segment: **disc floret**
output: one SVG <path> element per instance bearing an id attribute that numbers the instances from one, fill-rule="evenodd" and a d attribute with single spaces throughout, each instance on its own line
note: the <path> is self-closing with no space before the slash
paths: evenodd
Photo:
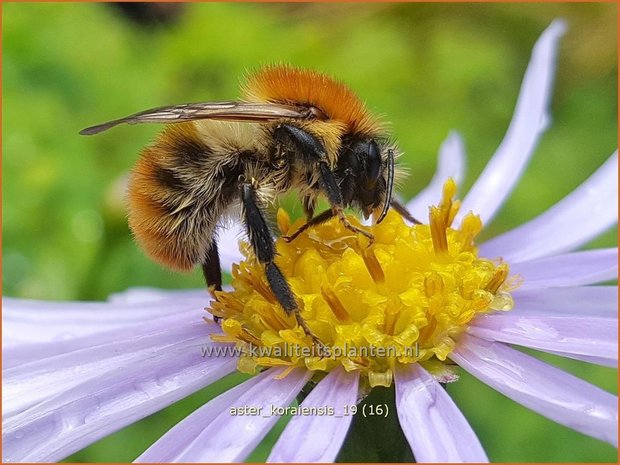
<path id="1" fill-rule="evenodd" d="M 208 311 L 221 318 L 224 335 L 215 336 L 219 341 L 236 343 L 242 354 L 238 363 L 239 371 L 252 372 L 262 367 L 278 366 L 303 367 L 316 372 L 326 372 L 341 364 L 346 371 L 359 370 L 370 387 L 391 385 L 395 364 L 423 363 L 433 373 L 446 373 L 444 362 L 470 321 L 480 314 L 511 309 L 509 266 L 501 261 L 480 258 L 474 240 L 483 228 L 480 218 L 470 212 L 464 217 L 459 228 L 451 227 L 461 203 L 452 200 L 456 191 L 456 184 L 450 179 L 444 186 L 441 204 L 429 208 L 429 224 L 409 225 L 395 212 L 390 212 L 383 222 L 368 228 L 375 238 L 372 243 L 347 229 L 336 218 L 306 230 L 290 243 L 280 238 L 276 243 L 278 254 L 277 261 L 297 297 L 303 319 L 325 346 L 320 352 L 298 324 L 294 315 L 287 315 L 277 302 L 268 286 L 263 269 L 247 245 L 243 245 L 244 261 L 233 267 L 232 292 L 220 292 Z M 303 223 L 302 219 L 291 225 L 287 214 L 280 210 L 277 224 L 283 235 L 296 231 Z M 352 223 L 361 226 L 354 217 L 348 217 Z"/>

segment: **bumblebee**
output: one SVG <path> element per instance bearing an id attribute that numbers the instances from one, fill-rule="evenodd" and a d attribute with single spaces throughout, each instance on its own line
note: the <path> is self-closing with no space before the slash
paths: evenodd
<path id="1" fill-rule="evenodd" d="M 152 145 L 145 148 L 131 174 L 129 185 L 129 225 L 138 243 L 153 260 L 175 271 L 188 271 L 200 264 L 210 292 L 221 289 L 222 280 L 217 244 L 217 226 L 221 219 L 240 210 L 252 248 L 265 269 L 266 278 L 276 298 L 287 313 L 294 313 L 307 334 L 312 335 L 300 316 L 298 304 L 286 279 L 274 261 L 276 253 L 273 237 L 266 219 L 266 206 L 291 189 L 299 193 L 308 222 L 285 240 L 292 240 L 303 230 L 337 216 L 345 227 L 372 240 L 369 232 L 350 223 L 343 212 L 345 208 L 352 207 L 381 223 L 391 205 L 410 221 L 416 221 L 392 196 L 394 181 L 402 173 L 395 164 L 400 153 L 395 143 L 390 140 L 384 125 L 346 85 L 324 74 L 288 66 L 271 66 L 249 75 L 242 88 L 243 98 L 238 101 L 194 103 L 155 108 L 85 129 L 80 134 L 92 136 L 120 124 L 161 123 L 169 124 Z M 331 205 L 329 209 L 315 216 L 316 200 L 323 195 Z"/>

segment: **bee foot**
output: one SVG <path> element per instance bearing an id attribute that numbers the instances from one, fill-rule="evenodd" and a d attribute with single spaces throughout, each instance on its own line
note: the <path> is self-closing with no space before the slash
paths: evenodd
<path id="1" fill-rule="evenodd" d="M 373 243 L 375 238 L 374 239 L 374 235 L 367 231 L 352 224 L 347 220 L 343 220 L 343 224 L 346 228 L 355 233 L 358 233 L 364 236 L 370 241 L 369 245 Z"/>
<path id="2" fill-rule="evenodd" d="M 308 225 L 303 225 L 303 226 L 292 234 L 283 236 L 281 237 L 288 243 L 289 243 L 296 239 L 299 235 L 307 229 L 308 229 Z"/>
<path id="3" fill-rule="evenodd" d="M 323 354 L 329 353 L 329 349 L 312 331 L 307 325 L 305 321 L 297 311 L 295 314 L 297 322 L 302 328 L 307 336 L 311 338 L 314 346 L 318 349 L 318 353 L 321 357 L 325 356 Z"/>
<path id="4" fill-rule="evenodd" d="M 218 301 L 216 291 L 220 290 L 222 289 L 216 289 L 218 288 L 214 285 L 211 285 L 207 288 L 210 295 L 214 300 Z"/>

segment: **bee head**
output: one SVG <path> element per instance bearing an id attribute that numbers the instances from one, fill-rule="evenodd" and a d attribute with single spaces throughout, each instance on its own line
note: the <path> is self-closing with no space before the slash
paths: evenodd
<path id="1" fill-rule="evenodd" d="M 339 178 L 341 190 L 344 202 L 348 205 L 360 207 L 366 219 L 374 212 L 378 212 L 381 206 L 377 222 L 381 222 L 387 213 L 391 200 L 394 175 L 394 155 L 392 149 L 385 147 L 373 139 L 358 139 L 349 144 L 345 144 L 339 160 L 336 172 Z"/>

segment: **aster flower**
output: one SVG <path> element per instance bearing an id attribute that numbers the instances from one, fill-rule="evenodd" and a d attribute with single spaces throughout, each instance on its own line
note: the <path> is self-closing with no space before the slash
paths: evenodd
<path id="1" fill-rule="evenodd" d="M 270 454 L 269 461 L 334 461 L 353 418 L 344 409 L 355 406 L 363 395 L 375 387 L 395 385 L 397 417 L 417 461 L 488 461 L 483 449 L 470 425 L 440 384 L 457 380 L 454 363 L 513 400 L 561 424 L 617 446 L 617 397 L 510 346 L 522 346 L 606 366 L 617 366 L 617 288 L 591 285 L 617 278 L 617 248 L 573 252 L 617 222 L 617 152 L 573 193 L 533 220 L 476 247 L 474 240 L 484 225 L 490 222 L 520 177 L 548 121 L 547 113 L 557 42 L 565 29 L 563 22 L 554 22 L 537 42 L 521 90 L 515 114 L 502 144 L 460 205 L 454 198 L 457 183 L 463 176 L 463 148 L 459 136 L 453 133 L 441 148 L 437 173 L 427 188 L 407 205 L 417 218 L 429 218 L 428 224 L 409 226 L 394 212 L 372 229 L 375 239 L 372 246 L 343 229 L 337 220 L 308 230 L 293 242 L 278 241 L 279 261 L 303 307 L 305 321 L 333 353 L 319 357 L 307 335 L 277 306 L 249 249 L 242 247 L 245 259 L 231 246 L 235 232 L 220 242 L 224 266 L 233 271 L 233 289 L 211 301 L 206 292 L 134 289 L 101 303 L 55 303 L 3 298 L 3 457 L 5 461 L 57 461 L 109 434 L 159 410 L 236 370 L 257 374 L 214 399 L 172 428 L 136 460 L 140 462 L 224 462 L 245 460 L 308 382 L 314 386 L 294 413 Z M 248 406 L 263 409 L 261 414 L 231 415 L 231 408 Z M 277 224 L 283 233 L 299 228 L 280 212 Z M 205 304 L 223 322 L 203 321 Z M 363 347 L 371 347 L 376 353 L 360 355 Z"/>

